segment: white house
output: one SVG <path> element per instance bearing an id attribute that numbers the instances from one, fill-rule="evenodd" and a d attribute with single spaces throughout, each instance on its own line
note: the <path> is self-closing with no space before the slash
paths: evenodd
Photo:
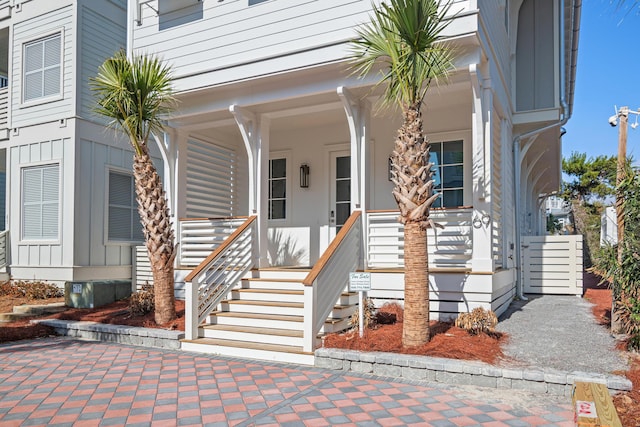
<path id="1" fill-rule="evenodd" d="M 360 80 L 348 72 L 348 42 L 355 37 L 355 28 L 369 19 L 371 0 L 56 0 L 0 0 L 0 185 L 4 192 L 4 232 L 0 233 L 0 265 L 16 279 L 44 279 L 56 282 L 121 279 L 145 282 L 145 251 L 132 255 L 131 247 L 141 243 L 130 173 L 132 152 L 92 111 L 93 100 L 88 83 L 102 61 L 124 45 L 129 52 L 155 52 L 172 65 L 180 109 L 168 119 L 167 133 L 158 136 L 156 164 L 163 173 L 177 233 L 176 292 L 187 299 L 187 349 L 310 362 L 320 333 L 341 329 L 354 311 L 358 296 L 345 292 L 350 271 L 371 273 L 371 296 L 377 304 L 403 299 L 403 240 L 388 176 L 388 162 L 400 116 L 377 109 L 376 75 Z M 432 318 L 447 318 L 480 306 L 502 313 L 517 294 L 542 291 L 525 287 L 531 246 L 526 236 L 544 234 L 544 208 L 541 197 L 560 188 L 560 128 L 571 116 L 581 7 L 581 0 L 457 0 L 451 10 L 457 14 L 445 31 L 456 52 L 455 69 L 447 83 L 433 88 L 426 98 L 425 128 L 432 145 L 440 207 L 431 216 L 446 228 L 428 236 Z"/>
<path id="2" fill-rule="evenodd" d="M 2 194 L 1 225 L 0 263 L 14 279 L 42 279 L 62 284 L 67 281 L 131 279 L 132 245 L 142 241 L 132 189 L 132 154 L 126 140 L 118 141 L 114 132 L 105 128 L 105 121 L 92 112 L 94 101 L 88 83 L 100 64 L 117 50 L 126 47 L 126 2 L 122 0 L 95 1 L 91 0 L 0 0 L 0 87 L 0 186 Z"/>
<path id="3" fill-rule="evenodd" d="M 388 164 L 400 114 L 377 110 L 376 75 L 361 80 L 348 73 L 348 42 L 355 37 L 354 27 L 368 20 L 371 0 L 224 0 L 129 0 L 128 51 L 157 53 L 173 67 L 180 109 L 168 119 L 169 131 L 161 138 L 169 194 L 179 241 L 177 285 L 186 287 L 188 349 L 273 358 L 269 350 L 299 353 L 314 350 L 318 331 L 334 329 L 338 317 L 351 314 L 349 295 L 343 294 L 351 271 L 371 272 L 371 297 L 377 302 L 402 299 L 403 276 L 402 235 L 388 177 Z M 581 0 L 457 0 L 451 9 L 457 14 L 445 31 L 456 51 L 455 69 L 448 83 L 432 89 L 426 100 L 425 127 L 431 142 L 440 205 L 431 215 L 446 228 L 429 239 L 432 318 L 448 318 L 480 306 L 502 313 L 517 294 L 522 292 L 520 247 L 524 236 L 544 234 L 545 209 L 540 196 L 560 189 L 561 128 L 572 112 Z"/>

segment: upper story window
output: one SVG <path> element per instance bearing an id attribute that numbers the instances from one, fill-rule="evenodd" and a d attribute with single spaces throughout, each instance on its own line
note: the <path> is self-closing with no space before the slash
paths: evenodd
<path id="1" fill-rule="evenodd" d="M 22 168 L 22 239 L 27 240 L 53 240 L 58 239 L 60 195 L 59 181 L 60 167 L 58 163 L 39 166 Z"/>
<path id="2" fill-rule="evenodd" d="M 140 218 L 137 209 L 137 203 L 135 197 L 134 181 L 132 175 L 109 170 L 108 207 L 108 241 L 131 242 L 139 242 L 144 240 Z"/>
<path id="3" fill-rule="evenodd" d="M 269 212 L 268 219 L 273 220 L 282 219 L 286 219 L 286 200 L 287 178 L 287 158 L 269 159 L 269 189 L 268 208 Z"/>
<path id="4" fill-rule="evenodd" d="M 430 160 L 434 165 L 434 172 L 433 179 L 435 180 L 434 191 L 441 193 L 441 197 L 436 200 L 433 207 L 458 207 L 464 205 L 464 162 L 463 141 L 450 141 L 446 142 L 431 142 Z"/>
<path id="5" fill-rule="evenodd" d="M 53 96 L 57 96 L 61 94 L 61 43 L 62 35 L 59 33 L 41 39 L 26 43 L 24 47 L 23 90 L 23 101 L 27 102 Z"/>

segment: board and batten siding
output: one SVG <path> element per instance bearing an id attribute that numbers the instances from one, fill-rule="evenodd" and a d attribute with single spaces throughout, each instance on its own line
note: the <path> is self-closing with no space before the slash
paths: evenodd
<path id="1" fill-rule="evenodd" d="M 104 123 L 105 119 L 96 115 L 93 111 L 95 104 L 95 98 L 90 88 L 89 83 L 90 78 L 95 77 L 99 66 L 116 52 L 126 47 L 126 4 L 122 0 L 119 5 L 111 1 L 85 1 L 79 5 L 79 29 L 81 36 L 79 40 L 79 51 L 78 58 L 79 64 L 78 99 L 80 116 L 84 118 L 91 118 Z"/>
<path id="2" fill-rule="evenodd" d="M 194 218 L 230 217 L 234 215 L 235 200 L 238 196 L 236 184 L 237 174 L 237 159 L 233 150 L 217 145 L 189 138 L 187 149 L 186 180 L 186 217 Z"/>
<path id="3" fill-rule="evenodd" d="M 142 25 L 134 28 L 134 50 L 158 53 L 173 66 L 178 82 L 182 77 L 251 64 L 276 58 L 278 63 L 268 70 L 263 67 L 256 67 L 248 72 L 254 76 L 343 59 L 348 54 L 344 43 L 356 36 L 354 28 L 370 19 L 371 0 L 271 0 L 252 5 L 246 0 L 228 0 L 223 2 L 199 2 L 178 10 L 158 14 L 150 7 L 142 7 Z M 469 8 L 468 1 L 457 1 L 455 10 Z M 292 55 L 311 51 L 315 53 L 292 60 Z M 235 74 L 231 79 L 246 77 Z M 154 8 L 159 4 L 152 1 Z"/>
<path id="4" fill-rule="evenodd" d="M 76 36 L 73 20 L 73 6 L 66 6 L 54 11 L 17 23 L 13 27 L 13 45 L 11 50 L 12 60 L 12 82 L 10 86 L 12 93 L 12 120 L 11 127 L 16 128 L 63 119 L 74 115 L 75 106 L 73 98 L 75 77 L 74 66 L 74 44 Z M 62 96 L 42 101 L 37 100 L 26 104 L 22 104 L 23 76 L 23 52 L 24 44 L 57 33 L 60 32 L 62 37 L 61 67 L 62 79 Z"/>
<path id="5" fill-rule="evenodd" d="M 12 265 L 25 266 L 48 266 L 55 267 L 68 265 L 63 249 L 64 234 L 68 231 L 64 227 L 63 219 L 67 213 L 72 220 L 73 216 L 69 211 L 71 204 L 65 203 L 69 195 L 65 190 L 65 180 L 69 178 L 69 165 L 65 165 L 70 151 L 65 154 L 65 149 L 71 150 L 71 138 L 62 138 L 15 146 L 10 148 L 11 192 L 11 200 L 10 204 L 12 224 L 10 228 L 15 231 L 11 236 L 12 256 Z M 57 239 L 48 240 L 23 240 L 21 235 L 22 225 L 22 215 L 21 182 L 22 168 L 37 165 L 44 165 L 47 164 L 58 164 L 60 169 L 59 193 L 60 201 L 58 213 L 59 222 Z"/>
<path id="6" fill-rule="evenodd" d="M 108 174 L 110 170 L 132 174 L 132 163 L 133 153 L 128 146 L 116 146 L 80 138 L 77 147 L 76 193 L 75 198 L 76 211 L 74 253 L 74 261 L 77 266 L 123 266 L 132 264 L 132 253 L 131 246 L 143 243 L 108 241 L 107 234 L 107 208 Z M 161 176 L 163 165 L 162 160 L 156 157 L 152 159 Z"/>

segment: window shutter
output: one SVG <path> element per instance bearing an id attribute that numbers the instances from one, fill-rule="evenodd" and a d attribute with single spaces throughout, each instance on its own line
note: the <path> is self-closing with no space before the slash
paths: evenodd
<path id="1" fill-rule="evenodd" d="M 22 223 L 22 235 L 24 239 L 54 239 L 58 238 L 59 218 L 59 165 L 48 165 L 23 169 L 22 196 L 23 200 Z"/>
<path id="2" fill-rule="evenodd" d="M 108 219 L 108 239 L 116 241 L 143 241 L 142 230 L 138 213 L 133 184 L 133 177 L 127 174 L 109 171 L 109 196 Z"/>
<path id="3" fill-rule="evenodd" d="M 49 96 L 60 94 L 61 90 L 61 33 L 51 37 L 32 42 L 26 45 L 24 49 L 24 71 L 23 75 L 24 93 L 24 100 L 27 101 Z"/>
<path id="4" fill-rule="evenodd" d="M 60 56 L 61 52 L 60 46 L 61 42 L 61 37 L 58 35 L 50 39 L 44 41 L 44 67 L 43 90 L 43 96 L 48 96 L 55 95 L 60 93 L 60 80 L 61 60 Z"/>

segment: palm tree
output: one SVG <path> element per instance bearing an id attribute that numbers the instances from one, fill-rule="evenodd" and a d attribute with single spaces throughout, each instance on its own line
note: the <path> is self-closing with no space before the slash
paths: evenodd
<path id="1" fill-rule="evenodd" d="M 424 135 L 421 109 L 430 84 L 445 76 L 452 67 L 452 49 L 441 42 L 443 31 L 450 21 L 444 20 L 452 4 L 441 5 L 438 0 L 387 0 L 378 7 L 374 5 L 371 21 L 358 29 L 359 39 L 352 42 L 352 68 L 357 75 L 364 76 L 382 66 L 380 84 L 386 85 L 382 96 L 383 106 L 400 106 L 403 116 L 403 123 L 398 132 L 392 157 L 393 195 L 400 209 L 399 221 L 404 225 L 404 247 L 405 277 L 404 288 L 405 308 L 402 343 L 406 347 L 420 345 L 429 341 L 429 302 L 427 237 L 426 228 L 436 226 L 429 217 L 429 209 L 440 194 L 434 193 L 433 165 L 430 161 L 430 144 Z"/>
<path id="2" fill-rule="evenodd" d="M 125 133 L 134 150 L 133 167 L 137 203 L 153 275 L 155 299 L 155 320 L 157 324 L 164 324 L 175 319 L 174 280 L 174 269 L 173 264 L 175 256 L 174 239 L 166 197 L 160 178 L 149 154 L 148 140 L 151 134 L 162 131 L 163 127 L 161 117 L 171 111 L 175 105 L 171 83 L 171 75 L 170 68 L 154 57 L 147 55 L 136 56 L 130 60 L 123 51 L 119 51 L 113 57 L 109 58 L 99 67 L 97 76 L 91 80 L 91 86 L 97 98 L 97 112 L 111 119 L 111 124 Z"/>

